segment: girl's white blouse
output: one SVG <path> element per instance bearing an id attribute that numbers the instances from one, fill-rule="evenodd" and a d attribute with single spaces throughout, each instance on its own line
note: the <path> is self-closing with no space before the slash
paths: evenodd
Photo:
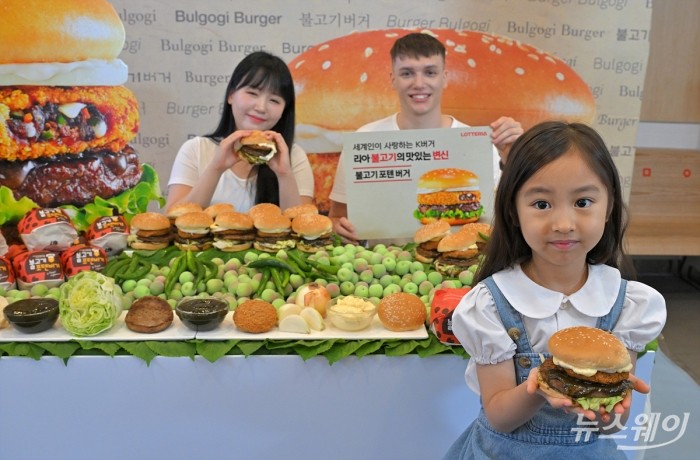
<path id="1" fill-rule="evenodd" d="M 607 265 L 590 265 L 588 279 L 580 290 L 569 296 L 543 287 L 530 280 L 523 272 L 520 266 L 516 265 L 512 268 L 493 274 L 494 281 L 510 304 L 520 313 L 533 351 L 540 353 L 548 353 L 547 342 L 550 336 L 559 329 L 577 325 L 595 326 L 597 319 L 610 311 L 617 297 L 621 280 L 620 271 Z M 465 376 L 468 385 L 474 392 L 479 393 L 475 364 L 495 364 L 513 358 L 517 346 L 509 336 L 501 320 L 490 292 L 483 283 L 479 283 L 461 300 L 453 315 L 453 331 L 470 356 Z M 638 352 L 659 335 L 666 321 L 665 301 L 659 292 L 647 285 L 634 281 L 628 281 L 622 312 L 613 332 L 630 350 Z"/>

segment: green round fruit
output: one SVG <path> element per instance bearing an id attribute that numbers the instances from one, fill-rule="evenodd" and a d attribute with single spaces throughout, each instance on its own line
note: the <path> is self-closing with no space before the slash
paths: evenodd
<path id="1" fill-rule="evenodd" d="M 354 283 L 353 283 L 349 281 L 345 281 L 340 284 L 340 294 L 345 295 L 350 295 L 354 293 L 355 287 Z"/>
<path id="2" fill-rule="evenodd" d="M 409 282 L 403 285 L 403 292 L 411 294 L 417 294 L 419 290 L 419 288 L 417 284 L 413 282 Z"/>
<path id="3" fill-rule="evenodd" d="M 132 291 L 136 288 L 137 284 L 137 280 L 127 280 L 121 285 L 123 292 L 127 293 Z"/>
<path id="4" fill-rule="evenodd" d="M 396 268 L 397 262 L 395 258 L 393 257 L 385 256 L 382 260 L 382 264 L 385 266 L 387 271 L 391 273 L 392 271 L 393 273 Z"/>
<path id="5" fill-rule="evenodd" d="M 443 275 L 437 271 L 433 271 L 433 272 L 428 273 L 428 280 L 433 286 L 437 286 L 442 283 L 443 279 Z"/>
<path id="6" fill-rule="evenodd" d="M 360 297 L 365 298 L 369 297 L 369 291 L 368 286 L 360 284 L 356 286 L 354 291 L 354 295 Z"/>
<path id="7" fill-rule="evenodd" d="M 410 272 L 411 264 L 411 262 L 407 260 L 399 260 L 396 264 L 396 268 L 395 270 L 396 274 L 402 276 Z"/>
<path id="8" fill-rule="evenodd" d="M 369 286 L 368 291 L 369 296 L 372 297 L 376 297 L 380 298 L 383 296 L 383 292 L 384 288 L 381 284 L 377 283 L 378 284 L 373 284 Z"/>
<path id="9" fill-rule="evenodd" d="M 374 276 L 374 278 L 379 279 L 388 272 L 385 266 L 380 262 L 371 266 L 371 269 Z"/>
<path id="10" fill-rule="evenodd" d="M 134 298 L 137 299 L 151 294 L 149 287 L 145 285 L 137 285 L 133 292 Z"/>

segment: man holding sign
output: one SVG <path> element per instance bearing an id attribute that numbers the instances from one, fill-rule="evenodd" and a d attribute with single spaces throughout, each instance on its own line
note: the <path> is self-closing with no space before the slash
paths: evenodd
<path id="1" fill-rule="evenodd" d="M 445 46 L 438 40 L 427 33 L 411 33 L 396 40 L 391 50 L 392 65 L 391 80 L 400 102 L 400 111 L 392 116 L 370 123 L 359 128 L 357 132 L 390 131 L 415 129 L 464 128 L 469 126 L 441 112 L 441 100 L 443 91 L 447 83 L 447 73 L 445 67 Z M 341 153 L 330 198 L 331 204 L 329 215 L 333 220 L 335 232 L 347 240 L 354 241 L 358 240 L 355 228 L 347 218 L 347 199 L 346 176 L 343 158 Z M 510 145 L 524 132 L 519 122 L 507 117 L 501 117 L 491 124 L 493 145 L 499 150 L 494 149 L 494 161 L 505 162 Z"/>

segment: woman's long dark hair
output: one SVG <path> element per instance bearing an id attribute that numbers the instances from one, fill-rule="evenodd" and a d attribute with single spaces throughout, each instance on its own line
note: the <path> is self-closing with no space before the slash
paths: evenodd
<path id="1" fill-rule="evenodd" d="M 530 260 L 532 253 L 521 232 L 516 205 L 517 194 L 527 180 L 543 167 L 575 148 L 581 153 L 591 168 L 606 187 L 608 194 L 608 217 L 601 240 L 587 255 L 587 262 L 591 264 L 605 264 L 620 269 L 624 276 L 633 276 L 633 269 L 624 255 L 623 240 L 626 225 L 626 208 L 622 199 L 621 184 L 617 169 L 603 140 L 598 133 L 589 126 L 579 123 L 569 123 L 551 121 L 539 124 L 531 128 L 516 140 L 512 147 L 496 191 L 494 217 L 492 233 L 484 251 L 485 257 L 475 279 L 480 281 L 499 271 Z"/>
<path id="2" fill-rule="evenodd" d="M 285 107 L 279 121 L 271 129 L 280 133 L 289 147 L 290 155 L 294 140 L 295 122 L 295 94 L 293 82 L 288 66 L 278 57 L 264 51 L 260 51 L 249 54 L 236 66 L 226 89 L 221 117 L 216 129 L 205 136 L 218 143 L 237 129 L 228 98 L 233 92 L 244 87 L 250 87 L 260 90 L 267 90 L 283 98 L 285 102 Z M 269 202 L 279 205 L 279 186 L 276 176 L 266 164 L 255 167 L 257 174 L 255 197 L 255 203 Z"/>

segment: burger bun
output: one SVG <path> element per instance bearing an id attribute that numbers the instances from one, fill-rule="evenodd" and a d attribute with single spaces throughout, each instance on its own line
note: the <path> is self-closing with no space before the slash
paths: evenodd
<path id="1" fill-rule="evenodd" d="M 416 330 L 424 325 L 427 315 L 426 306 L 417 295 L 401 292 L 397 292 L 382 298 L 378 305 L 377 314 L 383 326 L 390 331 L 400 332 Z"/>

